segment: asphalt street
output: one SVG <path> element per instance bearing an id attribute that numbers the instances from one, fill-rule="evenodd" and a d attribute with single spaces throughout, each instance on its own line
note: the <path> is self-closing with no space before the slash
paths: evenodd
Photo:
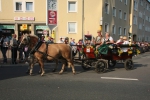
<path id="1" fill-rule="evenodd" d="M 82 69 L 81 65 L 75 64 L 76 71 L 76 75 L 73 75 L 71 69 L 68 69 L 67 71 L 60 75 L 58 73 L 60 69 L 60 64 L 58 69 L 57 72 L 52 72 L 53 67 L 54 69 L 55 64 L 51 63 L 46 63 L 45 66 L 45 72 L 46 72 L 44 76 L 40 76 L 40 74 L 38 74 L 39 66 L 35 65 L 33 73 L 35 74 L 31 76 L 25 73 L 27 69 L 28 66 L 26 64 L 10 65 L 0 65 L 0 100 L 150 100 L 150 52 L 145 53 L 137 56 L 133 58 L 134 65 L 135 69 L 127 71 L 123 66 L 123 64 L 117 64 L 115 68 L 115 69 L 108 70 L 106 73 L 100 74 L 96 73 L 93 68 L 87 71 L 86 71 Z"/>

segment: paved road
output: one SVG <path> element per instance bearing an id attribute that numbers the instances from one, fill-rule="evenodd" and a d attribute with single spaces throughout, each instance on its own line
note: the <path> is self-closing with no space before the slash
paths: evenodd
<path id="1" fill-rule="evenodd" d="M 0 100 L 150 100 L 150 52 L 149 52 L 142 54 L 134 58 L 133 59 L 135 67 L 135 69 L 133 70 L 127 71 L 123 68 L 123 64 L 117 64 L 116 68 L 114 70 L 110 70 L 106 73 L 102 74 L 98 74 L 92 69 L 88 71 L 84 71 L 81 67 L 80 65 L 76 65 L 76 70 L 77 74 L 75 75 L 72 74 L 71 69 L 69 69 L 61 75 L 58 74 L 58 71 L 54 73 L 52 71 L 53 66 L 54 68 L 54 64 L 45 64 L 45 68 L 46 74 L 42 77 L 37 73 L 39 69 L 38 65 L 35 66 L 34 71 L 34 75 L 32 76 L 27 75 L 25 72 L 27 68 L 27 65 L 15 65 L 17 66 L 11 65 L 2 65 L 0 68 Z M 112 78 L 110 79 L 105 79 L 107 78 Z M 60 70 L 60 66 L 59 69 L 57 70 Z M 112 79 L 115 78 L 117 79 Z"/>

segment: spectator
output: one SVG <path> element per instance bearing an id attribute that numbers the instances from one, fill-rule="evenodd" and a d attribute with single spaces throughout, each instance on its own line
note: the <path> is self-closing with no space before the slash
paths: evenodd
<path id="1" fill-rule="evenodd" d="M 60 37 L 60 40 L 56 43 L 64 43 L 62 39 L 62 37 Z"/>
<path id="2" fill-rule="evenodd" d="M 17 53 L 18 43 L 16 39 L 17 35 L 16 34 L 12 34 L 12 39 L 10 41 L 11 50 L 12 64 L 17 64 L 16 60 L 17 58 Z"/>
<path id="3" fill-rule="evenodd" d="M 49 36 L 47 43 L 50 44 L 50 43 L 54 43 L 51 37 Z"/>
<path id="4" fill-rule="evenodd" d="M 28 64 L 28 60 L 29 52 L 28 46 L 27 44 L 24 48 L 24 53 L 25 59 L 25 63 Z"/>
<path id="5" fill-rule="evenodd" d="M 123 37 L 121 35 L 119 40 L 117 40 L 116 44 L 122 44 L 123 42 Z"/>
<path id="6" fill-rule="evenodd" d="M 4 35 L 2 35 L 2 37 L 0 41 L 1 41 L 1 49 L 3 56 L 3 62 L 1 63 L 7 63 L 7 58 L 6 54 L 8 49 L 9 43 L 10 42 L 8 38 Z"/>

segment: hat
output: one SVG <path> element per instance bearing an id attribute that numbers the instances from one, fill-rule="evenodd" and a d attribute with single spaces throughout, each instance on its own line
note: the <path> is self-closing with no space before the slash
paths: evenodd
<path id="1" fill-rule="evenodd" d="M 128 38 L 124 36 L 123 39 L 127 39 Z"/>
<path id="2" fill-rule="evenodd" d="M 102 30 L 97 30 L 97 33 L 100 33 L 101 31 Z"/>
<path id="3" fill-rule="evenodd" d="M 124 36 L 120 36 L 121 40 L 123 37 Z"/>

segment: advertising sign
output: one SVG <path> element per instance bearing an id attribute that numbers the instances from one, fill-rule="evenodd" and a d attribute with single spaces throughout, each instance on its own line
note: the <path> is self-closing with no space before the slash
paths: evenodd
<path id="1" fill-rule="evenodd" d="M 47 24 L 50 25 L 56 26 L 57 24 L 57 0 L 47 0 Z"/>

